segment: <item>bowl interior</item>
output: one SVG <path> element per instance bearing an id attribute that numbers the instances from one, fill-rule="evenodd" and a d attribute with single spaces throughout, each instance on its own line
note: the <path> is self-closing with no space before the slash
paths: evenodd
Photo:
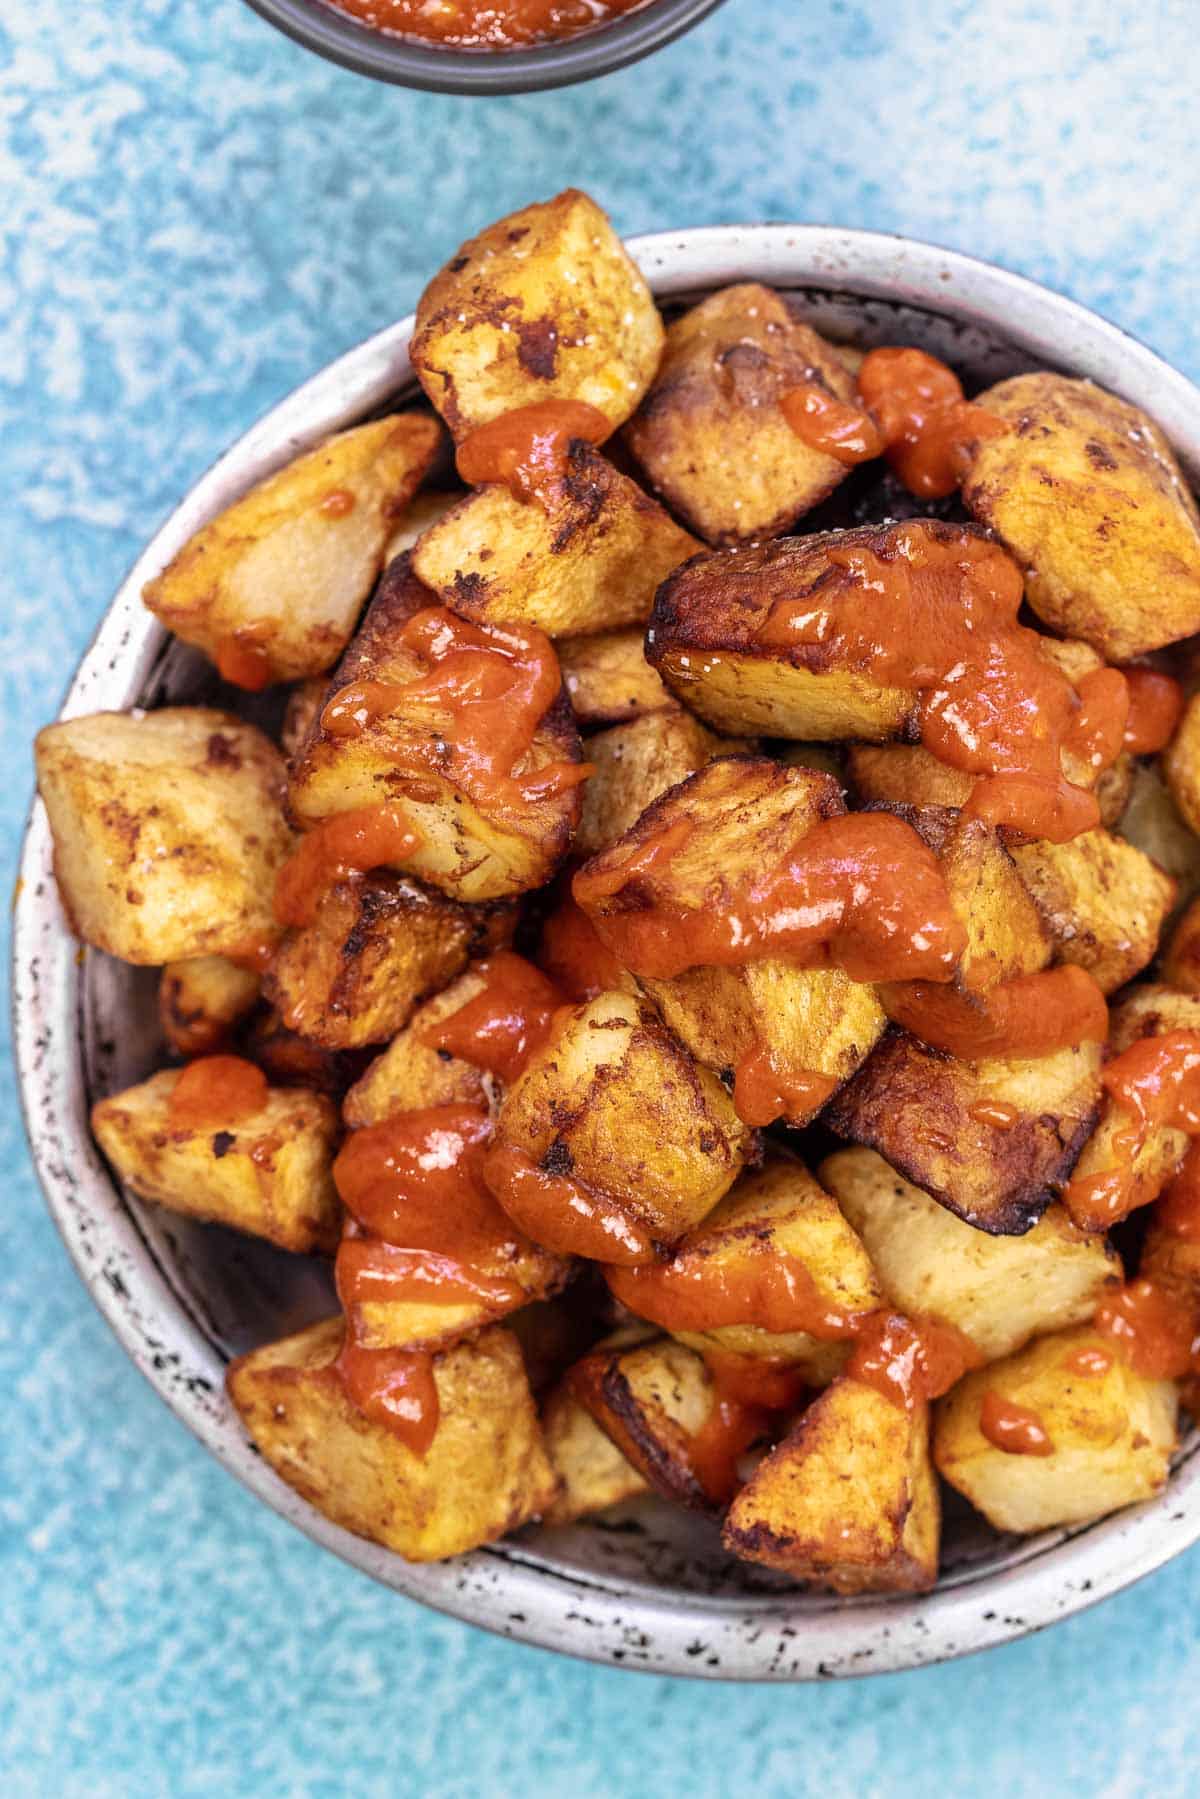
<path id="1" fill-rule="evenodd" d="M 116 1187 L 86 1137 L 89 1103 L 146 1075 L 164 1059 L 155 1005 L 157 976 L 88 951 L 80 969 L 53 894 L 47 836 L 36 807 L 25 864 L 14 973 L 19 1044 L 31 1140 L 50 1203 L 82 1272 L 134 1358 L 182 1416 L 236 1473 L 304 1529 L 377 1577 L 430 1603 L 517 1636 L 605 1659 L 687 1673 L 790 1678 L 908 1665 L 1018 1633 L 1029 1621 L 996 1598 L 1071 1539 L 1120 1536 L 1134 1513 L 1095 1527 L 1025 1539 L 1001 1538 L 950 1494 L 941 1581 L 936 1599 L 834 1602 L 725 1556 L 714 1527 L 657 1501 L 639 1501 L 569 1529 L 537 1529 L 441 1568 L 417 1569 L 324 1523 L 258 1460 L 224 1401 L 220 1374 L 229 1357 L 301 1327 L 336 1308 L 328 1267 L 142 1204 Z M 205 659 L 168 636 L 136 606 L 137 588 L 157 564 L 142 560 L 107 621 L 70 695 L 68 714 L 110 706 L 216 702 L 271 724 L 270 701 L 254 701 L 223 686 Z M 801 315 L 834 338 L 859 345 L 912 342 L 944 358 L 963 375 L 968 390 L 1047 361 L 976 318 L 823 285 L 790 290 Z M 292 396 L 291 433 L 269 418 L 225 459 L 245 464 L 225 499 L 314 436 L 412 395 L 403 326 L 343 360 L 366 369 L 309 434 L 305 398 L 335 371 Z M 1055 1596 L 1035 1621 L 1079 1607 L 1094 1584 L 1087 1572 L 1072 1573 L 1060 1551 Z M 147 555 L 160 563 L 213 507 L 211 499 L 194 517 L 173 521 Z M 1148 1568 L 1168 1552 L 1147 1543 L 1138 1550 Z M 258 440 L 268 451 L 255 468 L 245 452 Z M 1142 1571 L 1132 1554 L 1120 1579 Z M 1194 1434 L 1180 1455 L 1187 1462 L 1197 1445 Z M 675 284 L 672 300 L 694 298 Z M 943 1621 L 931 1635 L 934 1607 Z"/>

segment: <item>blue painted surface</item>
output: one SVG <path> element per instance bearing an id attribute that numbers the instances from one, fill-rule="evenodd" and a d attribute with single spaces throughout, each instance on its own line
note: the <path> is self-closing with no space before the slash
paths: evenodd
<path id="1" fill-rule="evenodd" d="M 892 228 L 978 252 L 1060 286 L 1131 327 L 1193 375 L 1200 375 L 1195 323 L 1198 232 L 1192 199 L 1200 64 L 1194 0 L 975 0 L 738 0 L 653 62 L 577 91 L 491 103 L 413 95 L 368 85 L 293 48 L 234 0 L 5 0 L 0 10 L 0 717 L 5 740 L 0 844 L 11 865 L 30 778 L 28 746 L 136 548 L 199 472 L 260 411 L 330 357 L 401 312 L 469 228 L 572 180 L 593 190 L 625 230 L 773 216 Z M 28 1170 L 10 1074 L 0 1094 L 0 1151 L 8 1179 L 0 1226 L 0 1787 L 7 1797 L 143 1795 L 624 1794 L 959 1794 L 1183 1795 L 1197 1788 L 1200 1553 L 1054 1632 L 967 1663 L 833 1690 L 710 1689 L 592 1669 L 488 1639 L 379 1591 L 280 1524 L 211 1463 L 135 1375 L 86 1299 L 45 1215 Z"/>

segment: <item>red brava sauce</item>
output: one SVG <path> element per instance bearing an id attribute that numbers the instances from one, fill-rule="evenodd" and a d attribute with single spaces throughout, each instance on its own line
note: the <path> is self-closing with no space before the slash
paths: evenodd
<path id="1" fill-rule="evenodd" d="M 1009 1056 L 1041 1056 L 1088 1041 L 1103 1042 L 1108 1037 L 1109 1019 L 1106 998 L 1091 974 L 1071 964 L 1014 978 L 981 992 L 968 992 L 943 984 L 917 982 L 885 984 L 878 991 L 887 1016 L 932 1046 L 966 1061 Z M 997 1117 L 979 1117 L 979 1122 L 998 1123 Z"/>
<path id="2" fill-rule="evenodd" d="M 650 0 L 326 0 L 332 7 L 385 34 L 415 39 L 443 47 L 473 51 L 503 51 L 571 37 L 599 27 L 641 6 Z"/>
<path id="3" fill-rule="evenodd" d="M 261 1110 L 267 1102 L 269 1091 L 266 1076 L 255 1064 L 235 1055 L 213 1055 L 193 1060 L 182 1069 L 168 1099 L 167 1111 L 169 1127 L 178 1130 L 195 1130 L 236 1125 Z"/>
<path id="4" fill-rule="evenodd" d="M 612 422 L 597 408 L 575 399 L 547 399 L 512 409 L 470 432 L 459 445 L 456 454 L 457 471 L 468 485 L 503 484 L 521 501 L 534 501 L 549 510 L 567 470 L 571 443 L 578 441 L 599 445 L 612 433 Z"/>
<path id="5" fill-rule="evenodd" d="M 511 1083 L 531 1056 L 549 1040 L 555 1015 L 564 1003 L 562 994 L 549 977 L 524 958 L 511 951 L 501 950 L 474 965 L 472 972 L 484 979 L 485 986 L 452 1015 L 421 1028 L 419 1035 L 429 1047 L 440 1050 Z"/>
<path id="6" fill-rule="evenodd" d="M 671 1258 L 647 1266 L 605 1269 L 606 1280 L 614 1296 L 631 1310 L 670 1331 L 708 1331 L 734 1325 L 756 1325 L 774 1334 L 803 1332 L 821 1341 L 843 1341 L 860 1335 L 873 1313 L 846 1310 L 823 1294 L 805 1264 L 768 1241 L 743 1245 L 729 1255 L 689 1256 L 689 1239 L 685 1237 Z"/>
<path id="7" fill-rule="evenodd" d="M 1054 1445 L 1040 1417 L 1034 1410 L 1006 1398 L 990 1387 L 983 1395 L 980 1414 L 980 1430 L 986 1439 L 1005 1453 L 1023 1455 L 1048 1456 L 1054 1453 Z"/>
<path id="8" fill-rule="evenodd" d="M 1153 1132 L 1168 1128 L 1191 1136 L 1200 1135 L 1200 1033 L 1179 1030 L 1137 1040 L 1102 1071 L 1102 1083 L 1120 1123 L 1113 1136 L 1114 1166 L 1091 1175 L 1077 1175 L 1068 1184 L 1062 1197 L 1074 1222 L 1085 1230 L 1108 1230 L 1137 1207 L 1155 1200 L 1164 1180 L 1138 1168 L 1138 1160 Z"/>
<path id="9" fill-rule="evenodd" d="M 1124 736 L 1124 747 L 1136 755 L 1157 754 L 1170 742 L 1181 718 L 1185 703 L 1183 690 L 1179 682 L 1171 676 L 1146 668 L 1132 667 L 1122 671 L 1128 689 L 1129 707 Z"/>
<path id="10" fill-rule="evenodd" d="M 966 1335 L 946 1322 L 880 1311 L 872 1314 L 858 1336 L 844 1374 L 872 1387 L 893 1403 L 911 1411 L 949 1391 L 965 1373 L 980 1365 L 984 1358 Z"/>
<path id="11" fill-rule="evenodd" d="M 1111 1340 L 1116 1351 L 1138 1373 L 1149 1379 L 1182 1379 L 1200 1366 L 1197 1354 L 1197 1308 L 1180 1295 L 1145 1277 L 1125 1283 L 1117 1292 L 1100 1302 L 1095 1315 L 1095 1328 Z"/>

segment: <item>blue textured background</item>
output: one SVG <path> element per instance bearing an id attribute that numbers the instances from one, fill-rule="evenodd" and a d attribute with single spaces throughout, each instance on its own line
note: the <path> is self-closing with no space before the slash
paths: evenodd
<path id="1" fill-rule="evenodd" d="M 293 48 L 234 0 L 2 0 L 0 26 L 0 710 L 4 735 L 3 853 L 14 855 L 30 776 L 28 746 L 136 548 L 214 455 L 267 405 L 336 353 L 411 306 L 424 279 L 471 228 L 571 181 L 590 187 L 625 230 L 771 216 L 893 228 L 976 251 L 1064 288 L 1135 330 L 1198 376 L 1195 179 L 1200 52 L 1195 0 L 735 0 L 691 37 L 648 64 L 580 90 L 490 103 L 374 88 Z M 835 1689 L 709 1689 L 589 1668 L 488 1639 L 376 1589 L 279 1523 L 210 1462 L 134 1374 L 82 1292 L 33 1189 L 8 1074 L 2 1076 L 0 1147 L 9 1181 L 0 1219 L 0 1785 L 7 1798 L 116 1795 L 635 1794 L 907 1794 L 1183 1794 L 1197 1790 L 1200 1553 L 1086 1617 L 977 1661 Z"/>

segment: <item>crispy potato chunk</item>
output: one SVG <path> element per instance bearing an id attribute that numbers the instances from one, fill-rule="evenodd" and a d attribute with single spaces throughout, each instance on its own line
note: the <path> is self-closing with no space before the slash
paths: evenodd
<path id="1" fill-rule="evenodd" d="M 647 621 L 659 583 L 702 547 L 653 500 L 592 447 L 578 440 L 570 448 L 565 476 L 546 505 L 520 499 L 498 484 L 480 487 L 425 532 L 413 549 L 415 574 L 450 608 L 479 624 L 532 623 L 554 637 L 613 631 Z"/>
<path id="2" fill-rule="evenodd" d="M 461 972 L 472 954 L 485 954 L 510 922 L 508 908 L 500 906 L 469 908 L 402 876 L 382 872 L 335 884 L 320 900 L 312 925 L 288 931 L 276 952 L 263 988 L 288 1027 L 328 1049 L 351 1049 L 388 1041 L 406 1024 L 418 1002 Z"/>
<path id="3" fill-rule="evenodd" d="M 1117 1056 L 1139 1039 L 1180 1030 L 1200 1032 L 1200 996 L 1175 990 L 1165 983 L 1138 983 L 1110 1012 L 1110 1052 Z"/>
<path id="4" fill-rule="evenodd" d="M 759 734 L 821 742 L 849 739 L 883 741 L 899 736 L 916 708 L 915 691 L 878 683 L 867 668 L 832 667 L 828 650 L 816 644 L 788 648 L 758 643 L 757 636 L 776 601 L 801 599 L 835 575 L 826 553 L 829 547 L 879 546 L 891 527 L 875 528 L 756 543 L 695 558 L 661 584 L 646 637 L 646 655 L 672 693 L 714 728 L 736 734 Z M 930 526 L 940 532 L 963 528 Z"/>
<path id="5" fill-rule="evenodd" d="M 655 799 L 718 756 L 742 753 L 746 747 L 735 740 L 719 738 L 680 709 L 655 713 L 596 734 L 588 740 L 587 758 L 596 766 L 584 789 L 581 821 L 573 849 L 581 856 L 593 855 L 625 835 Z"/>
<path id="6" fill-rule="evenodd" d="M 723 1544 L 734 1555 L 841 1594 L 925 1591 L 936 1582 L 940 1539 L 940 1502 L 930 1454 L 928 1409 L 921 1404 L 911 1413 L 867 1384 L 842 1376 L 826 1389 L 761 1464 L 733 1502 L 723 1530 Z"/>
<path id="7" fill-rule="evenodd" d="M 505 1096 L 497 1126 L 499 1139 L 524 1151 L 547 1172 L 570 1176 L 596 1197 L 617 1206 L 664 1244 L 674 1241 L 705 1217 L 734 1181 L 752 1147 L 753 1137 L 739 1121 L 725 1090 L 711 1073 L 695 1064 L 648 1003 L 609 992 L 564 1014 L 556 1035 L 529 1063 Z"/>
<path id="8" fill-rule="evenodd" d="M 958 983 L 973 991 L 982 991 L 1008 979 L 1042 970 L 1050 960 L 1050 941 L 1038 911 L 998 833 L 982 821 L 962 818 L 953 809 L 937 807 L 890 807 L 893 812 L 908 822 L 939 859 L 952 907 L 965 928 L 966 942 L 957 976 Z"/>
<path id="9" fill-rule="evenodd" d="M 258 730 L 225 712 L 180 706 L 149 713 L 100 713 L 47 726 L 36 739 L 37 779 L 54 838 L 54 865 L 60 896 L 76 935 L 126 962 L 157 965 L 210 955 L 236 955 L 277 934 L 271 908 L 275 875 L 294 843 L 281 809 L 284 772 L 279 752 Z"/>
<path id="10" fill-rule="evenodd" d="M 560 640 L 557 648 L 566 691 L 580 730 L 623 723 L 652 714 L 675 709 L 676 703 L 644 656 L 644 631 L 635 627 Z"/>
<path id="11" fill-rule="evenodd" d="M 172 1051 L 187 1058 L 207 1054 L 226 1046 L 238 1022 L 253 1009 L 259 997 L 261 983 L 259 975 L 220 956 L 206 956 L 170 963 L 163 970 L 159 986 L 159 1016 L 164 1036 Z"/>
<path id="12" fill-rule="evenodd" d="M 568 1383 L 562 1384 L 550 1395 L 543 1410 L 542 1421 L 546 1450 L 560 1484 L 558 1496 L 545 1514 L 544 1522 L 549 1525 L 563 1525 L 603 1511 L 620 1502 L 649 1493 L 649 1484 L 577 1399 Z"/>
<path id="13" fill-rule="evenodd" d="M 1103 829 L 1095 829 L 1064 843 L 1040 841 L 1014 847 L 1011 855 L 1049 931 L 1057 961 L 1086 968 L 1107 995 L 1123 985 L 1153 960 L 1164 921 L 1174 904 L 1176 882 L 1135 846 Z"/>
<path id="14" fill-rule="evenodd" d="M 163 1070 L 141 1083 L 94 1105 L 91 1116 L 93 1134 L 121 1181 L 136 1195 L 173 1211 L 232 1227 L 302 1254 L 335 1248 L 342 1214 L 330 1172 L 337 1133 L 336 1109 L 326 1097 L 302 1088 L 271 1088 L 265 1106 L 226 1129 L 179 1127 L 171 1121 L 169 1102 L 180 1071 Z"/>
<path id="15" fill-rule="evenodd" d="M 740 966 L 693 968 L 668 980 L 647 979 L 642 982 L 671 1028 L 699 1060 L 717 1071 L 731 1071 L 748 1052 L 767 1049 L 781 1070 L 815 1072 L 843 1082 L 866 1058 L 885 1027 L 885 1018 L 873 987 L 854 982 L 839 969 L 804 969 L 787 960 L 766 958 Z M 693 829 L 683 848 L 654 877 L 654 893 L 700 911 L 726 908 L 729 890 L 747 869 L 771 868 L 817 821 L 844 811 L 840 789 L 833 777 L 807 768 L 786 768 L 765 758 L 721 758 L 655 801 L 612 850 L 617 855 L 685 816 Z M 603 851 L 592 866 L 604 866 Z"/>
<path id="16" fill-rule="evenodd" d="M 666 1336 L 630 1349 L 600 1348 L 575 1366 L 568 1378 L 573 1392 L 628 1462 L 656 1492 L 692 1510 L 714 1513 L 720 1506 L 703 1485 L 694 1463 L 693 1443 L 706 1424 L 716 1399 L 713 1379 L 700 1355 L 676 1340 Z"/>
<path id="17" fill-rule="evenodd" d="M 434 459 L 441 434 L 435 419 L 408 412 L 357 427 L 333 437 L 258 485 L 201 529 L 143 591 L 144 602 L 171 631 L 220 662 L 231 646 L 261 666 L 258 685 L 316 675 L 338 661 L 382 565 L 385 546 L 396 514 L 403 511 Z"/>
<path id="18" fill-rule="evenodd" d="M 442 1303 L 436 1295 L 432 1300 L 366 1299 L 353 1306 L 349 1314 L 355 1341 L 365 1349 L 436 1349 L 445 1347 L 472 1332 L 558 1293 L 566 1284 L 572 1268 L 569 1262 L 512 1232 L 516 1255 L 480 1256 L 471 1266 L 483 1279 L 510 1282 L 514 1290 L 506 1300 L 478 1297 Z"/>
<path id="19" fill-rule="evenodd" d="M 833 491 L 849 472 L 842 463 L 809 447 L 789 425 L 778 403 L 787 391 L 814 382 L 842 401 L 854 400 L 854 378 L 831 344 L 793 317 L 783 297 L 760 283 L 746 283 L 715 292 L 668 327 L 664 357 L 656 379 L 626 431 L 626 439 L 657 492 L 707 541 L 716 545 L 779 534 Z"/>
<path id="20" fill-rule="evenodd" d="M 884 744 L 851 744 L 846 753 L 846 776 L 860 804 L 891 804 L 961 808 L 969 801 L 975 777 L 939 761 L 922 745 Z M 1079 759 L 1063 753 L 1064 770 L 1075 784 L 1094 790 L 1104 826 L 1111 827 L 1123 816 L 1133 787 L 1135 765 L 1132 757 L 1124 752 L 1111 767 L 1099 775 Z M 1005 827 L 1000 833 L 1004 842 L 1022 841 L 1021 834 Z"/>
<path id="21" fill-rule="evenodd" d="M 999 1530 L 1026 1533 L 1088 1521 L 1155 1495 L 1165 1484 L 1176 1439 L 1176 1390 L 1173 1382 L 1148 1380 L 1136 1374 L 1113 1350 L 1112 1341 L 1085 1326 L 1040 1338 L 1018 1353 L 964 1378 L 935 1409 L 934 1456 L 938 1472 Z M 1046 1455 L 1012 1453 L 996 1446 L 981 1430 L 981 1406 L 988 1392 L 1035 1413 L 1054 1449 Z M 1101 1350 L 1109 1361 L 1104 1373 L 1080 1374 L 1072 1364 L 1081 1351 Z"/>
<path id="22" fill-rule="evenodd" d="M 538 887 L 547 881 L 568 848 L 581 809 L 578 788 L 536 802 L 520 825 L 471 799 L 457 784 L 432 770 L 413 776 L 397 766 L 397 754 L 407 742 L 428 739 L 432 728 L 428 706 L 409 718 L 401 705 L 378 716 L 352 737 L 332 734 L 318 715 L 290 765 L 288 798 L 291 812 L 306 827 L 343 811 L 400 800 L 422 839 L 407 861 L 407 871 L 463 902 L 482 902 Z M 357 634 L 331 681 L 330 697 L 348 685 L 369 680 L 403 687 L 423 673 L 415 657 L 399 643 L 406 622 L 432 599 L 403 558 L 389 566 Z M 580 760 L 579 738 L 565 694 L 561 692 L 538 726 L 531 747 L 513 772 L 529 776 L 553 763 Z"/>
<path id="23" fill-rule="evenodd" d="M 395 1432 L 364 1417 L 348 1400 L 334 1365 L 342 1341 L 343 1321 L 338 1316 L 232 1361 L 226 1377 L 230 1397 L 259 1450 L 278 1474 L 329 1519 L 418 1563 L 445 1559 L 494 1540 L 545 1512 L 554 1500 L 558 1483 L 547 1459 L 518 1344 L 504 1327 L 494 1326 L 439 1353 L 433 1362 L 441 1417 L 427 1454 L 416 1456 Z"/>
<path id="24" fill-rule="evenodd" d="M 1042 372 L 1009 379 L 979 396 L 979 404 L 1011 425 L 1009 432 L 977 442 L 961 495 L 970 513 L 993 530 L 1025 570 L 1028 603 L 1051 628 L 1089 642 L 1111 662 L 1123 662 L 1200 630 L 1200 517 L 1166 439 L 1146 413 L 1086 381 Z"/>
<path id="25" fill-rule="evenodd" d="M 1191 995 L 1200 995 L 1200 900 L 1193 900 L 1177 921 L 1169 939 L 1162 960 L 1162 972 L 1164 981 L 1168 986 Z"/>
<path id="26" fill-rule="evenodd" d="M 803 1285 L 811 1288 L 815 1309 L 850 1314 L 877 1310 L 884 1302 L 884 1294 L 865 1249 L 836 1203 L 798 1160 L 780 1157 L 758 1173 L 745 1174 L 708 1217 L 676 1248 L 670 1262 L 688 1274 L 690 1291 L 698 1298 L 708 1289 L 743 1282 L 750 1292 L 757 1269 L 773 1258 L 784 1257 L 803 1271 Z M 826 1386 L 842 1370 L 849 1352 L 849 1343 L 817 1337 L 804 1330 L 778 1334 L 752 1322 L 696 1330 L 679 1329 L 665 1316 L 656 1320 L 683 1342 L 698 1349 L 714 1348 L 739 1356 L 790 1362 L 812 1387 Z M 637 1311 L 637 1291 L 620 1283 L 616 1290 L 631 1310 Z"/>
<path id="27" fill-rule="evenodd" d="M 1188 701 L 1176 733 L 1162 757 L 1162 767 L 1168 789 L 1183 819 L 1193 833 L 1200 834 L 1200 694 L 1194 694 Z"/>
<path id="28" fill-rule="evenodd" d="M 1101 1045 L 1089 1043 L 1035 1059 L 988 1059 L 970 1063 L 949 1057 L 902 1031 L 892 1029 L 846 1088 L 832 1100 L 822 1116 L 838 1135 L 876 1150 L 902 1175 L 978 1230 L 1000 1235 L 1022 1235 L 1046 1210 L 1053 1187 L 1067 1177 L 1099 1114 Z M 999 1102 L 1017 1113 L 1013 1123 L 994 1123 L 985 1109 Z"/>
<path id="29" fill-rule="evenodd" d="M 500 1087 L 495 1077 L 446 1052 L 432 1048 L 424 1040 L 424 1033 L 449 1018 L 483 990 L 485 980 L 474 968 L 468 967 L 451 984 L 418 1007 L 407 1024 L 348 1091 L 343 1104 L 343 1120 L 352 1129 L 379 1123 L 398 1112 L 441 1105 L 462 1104 L 492 1111 L 498 1106 Z"/>
<path id="30" fill-rule="evenodd" d="M 428 286 L 419 301 L 410 355 L 419 380 L 458 441 L 475 428 L 517 407 L 551 398 L 581 400 L 603 412 L 615 428 L 629 417 L 655 374 L 662 350 L 664 329 L 650 290 L 602 211 L 585 193 L 569 188 L 548 202 L 530 205 L 493 224 L 466 242 Z"/>
<path id="31" fill-rule="evenodd" d="M 950 1323 L 966 1334 L 989 1362 L 1018 1350 L 1032 1337 L 1089 1321 L 1100 1298 L 1121 1279 L 1121 1261 L 1105 1240 L 1078 1230 L 1060 1205 L 1052 1205 L 1028 1233 L 1020 1237 L 991 1236 L 964 1223 L 900 1176 L 874 1151 L 856 1148 L 836 1152 L 821 1164 L 818 1174 L 863 1242 L 889 1300 L 901 1313 Z"/>

